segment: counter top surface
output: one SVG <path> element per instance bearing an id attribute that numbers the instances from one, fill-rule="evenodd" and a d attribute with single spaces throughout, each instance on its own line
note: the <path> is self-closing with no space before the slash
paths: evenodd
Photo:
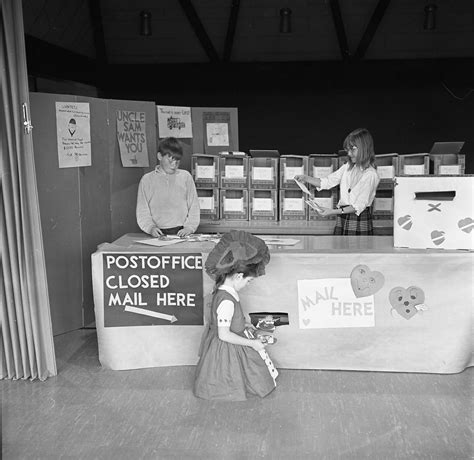
<path id="1" fill-rule="evenodd" d="M 299 240 L 294 246 L 286 246 L 269 243 L 270 253 L 356 253 L 360 252 L 369 253 L 416 254 L 436 254 L 440 255 L 447 254 L 473 254 L 473 252 L 461 250 L 419 249 L 393 248 L 393 236 L 326 236 L 320 235 L 316 236 L 302 235 L 267 235 L 267 237 L 273 239 L 277 238 Z M 214 242 L 189 242 L 185 241 L 170 246 L 158 247 L 142 244 L 138 241 L 152 238 L 143 233 L 128 233 L 111 243 L 103 243 L 98 248 L 98 252 L 113 251 L 161 252 L 209 252 L 214 246 Z M 266 235 L 259 235 L 260 238 Z"/>

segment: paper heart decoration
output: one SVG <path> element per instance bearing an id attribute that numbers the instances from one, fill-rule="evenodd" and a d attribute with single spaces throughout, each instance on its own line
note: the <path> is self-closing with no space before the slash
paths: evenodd
<path id="1" fill-rule="evenodd" d="M 350 276 L 352 289 L 357 298 L 372 295 L 381 289 L 384 284 L 384 277 L 382 273 L 377 271 L 371 271 L 367 265 L 357 265 L 352 271 Z"/>
<path id="2" fill-rule="evenodd" d="M 406 319 L 409 319 L 415 315 L 418 311 L 417 305 L 422 305 L 425 299 L 425 294 L 421 288 L 415 286 L 411 286 L 406 289 L 402 287 L 396 287 L 391 290 L 389 294 L 389 300 L 391 305 L 400 315 Z"/>
<path id="3" fill-rule="evenodd" d="M 397 221 L 399 225 L 399 226 L 408 231 L 409 230 L 411 229 L 413 222 L 413 220 L 411 216 L 409 215 L 407 215 L 400 217 Z"/>
<path id="4" fill-rule="evenodd" d="M 446 232 L 442 231 L 435 230 L 431 232 L 431 238 L 433 243 L 438 246 L 444 242 L 445 240 L 445 233 Z"/>
<path id="5" fill-rule="evenodd" d="M 470 233 L 472 230 L 474 226 L 474 221 L 472 218 L 468 217 L 462 219 L 458 222 L 458 226 L 462 231 L 466 233 Z"/>

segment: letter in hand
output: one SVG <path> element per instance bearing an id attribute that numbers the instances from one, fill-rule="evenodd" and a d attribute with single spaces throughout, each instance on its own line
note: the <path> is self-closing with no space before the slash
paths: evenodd
<path id="1" fill-rule="evenodd" d="M 307 182 L 307 177 L 309 176 L 303 175 L 295 175 L 294 178 L 294 180 L 301 182 Z"/>
<path id="2" fill-rule="evenodd" d="M 334 214 L 333 209 L 319 206 L 318 210 L 316 211 L 323 217 L 328 217 L 333 214 Z"/>

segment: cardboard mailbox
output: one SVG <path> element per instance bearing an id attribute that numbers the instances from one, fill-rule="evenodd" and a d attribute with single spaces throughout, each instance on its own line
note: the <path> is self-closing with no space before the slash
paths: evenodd
<path id="1" fill-rule="evenodd" d="M 394 193 L 394 246 L 399 247 L 420 249 L 425 248 L 454 249 L 474 250 L 474 213 L 473 204 L 474 176 L 468 176 L 436 176 L 414 177 L 397 177 Z"/>

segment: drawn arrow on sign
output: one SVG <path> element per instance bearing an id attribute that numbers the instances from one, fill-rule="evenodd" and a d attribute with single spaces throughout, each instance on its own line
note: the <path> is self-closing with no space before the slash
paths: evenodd
<path id="1" fill-rule="evenodd" d="M 126 306 L 124 310 L 130 312 L 148 316 L 159 318 L 170 322 L 171 324 L 179 320 L 173 315 L 169 315 L 140 308 L 131 306 Z"/>

